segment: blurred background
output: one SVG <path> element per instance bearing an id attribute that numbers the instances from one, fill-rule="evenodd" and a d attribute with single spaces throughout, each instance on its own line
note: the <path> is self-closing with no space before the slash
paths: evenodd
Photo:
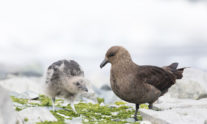
<path id="1" fill-rule="evenodd" d="M 41 77 L 45 72 L 48 66 L 59 59 L 74 59 L 82 66 L 86 76 L 97 86 L 109 82 L 109 77 L 110 65 L 102 69 L 99 68 L 100 62 L 104 59 L 105 53 L 112 45 L 121 45 L 128 49 L 136 63 L 142 65 L 150 64 L 160 66 L 168 65 L 173 62 L 179 62 L 181 66 L 196 68 L 206 71 L 207 69 L 207 0 L 145 0 L 141 1 L 135 0 L 76 0 L 72 1 L 68 0 L 37 0 L 33 1 L 29 0 L 8 0 L 6 1 L 0 1 L 0 78 L 3 79 L 7 78 L 9 74 L 17 75 Z"/>

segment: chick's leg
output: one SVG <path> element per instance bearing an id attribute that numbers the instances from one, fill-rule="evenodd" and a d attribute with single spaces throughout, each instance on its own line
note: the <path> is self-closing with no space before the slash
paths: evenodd
<path id="1" fill-rule="evenodd" d="M 72 101 L 70 105 L 72 109 L 76 114 L 78 112 L 76 110 L 73 102 Z"/>
<path id="2" fill-rule="evenodd" d="M 52 103 L 53 111 L 55 111 L 55 97 L 52 97 Z"/>

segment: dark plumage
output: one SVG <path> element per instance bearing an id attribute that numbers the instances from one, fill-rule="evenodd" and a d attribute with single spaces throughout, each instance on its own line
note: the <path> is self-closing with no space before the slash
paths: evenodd
<path id="1" fill-rule="evenodd" d="M 176 83 L 176 79 L 181 79 L 184 68 L 178 69 L 177 70 L 178 63 L 174 63 L 169 66 L 166 66 L 161 68 L 159 67 L 146 65 L 142 66 L 138 65 L 133 62 L 129 53 L 125 48 L 118 46 L 112 46 L 107 52 L 105 56 L 105 60 L 101 63 L 100 67 L 102 68 L 104 66 L 109 62 L 112 66 L 111 65 L 110 81 L 112 89 L 117 96 L 124 100 L 128 102 L 135 103 L 136 105 L 135 119 L 137 122 L 137 113 L 139 108 L 139 104 L 145 103 L 149 103 L 149 108 L 152 108 L 152 104 L 162 95 L 166 93 L 171 86 Z"/>
<path id="2" fill-rule="evenodd" d="M 82 92 L 87 92 L 88 90 L 86 86 L 86 84 L 87 80 L 84 77 L 84 73 L 81 69 L 78 63 L 73 60 L 60 60 L 56 62 L 55 62 L 51 65 L 48 68 L 46 78 L 46 91 L 49 96 L 51 96 L 53 103 L 53 110 L 55 110 L 55 106 L 54 105 L 55 101 L 55 97 L 62 97 L 68 99 L 71 103 L 73 109 L 75 112 L 75 109 L 73 105 L 73 101 L 75 100 L 76 96 L 80 94 Z"/>

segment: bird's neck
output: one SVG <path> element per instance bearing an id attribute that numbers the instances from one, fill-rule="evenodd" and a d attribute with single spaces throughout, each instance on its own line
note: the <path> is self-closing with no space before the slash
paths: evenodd
<path id="1" fill-rule="evenodd" d="M 132 60 L 128 59 L 129 60 L 120 61 L 115 64 L 112 64 L 112 68 L 110 68 L 114 71 L 116 71 L 124 73 L 128 73 L 133 70 L 136 66 L 136 65 Z"/>

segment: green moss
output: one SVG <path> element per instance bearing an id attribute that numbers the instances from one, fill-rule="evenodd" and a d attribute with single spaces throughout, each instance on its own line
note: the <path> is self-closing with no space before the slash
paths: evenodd
<path id="1" fill-rule="evenodd" d="M 134 111 L 132 108 L 133 107 L 126 106 L 122 104 L 120 107 L 112 107 L 107 105 L 105 106 L 101 106 L 100 104 L 84 103 L 79 103 L 75 105 L 75 106 L 77 113 L 73 112 L 73 111 L 70 105 L 63 107 L 65 109 L 61 110 L 58 110 L 54 112 L 52 110 L 51 112 L 57 119 L 59 121 L 55 122 L 41 122 L 37 124 L 64 124 L 64 120 L 67 119 L 71 119 L 76 117 L 80 117 L 81 114 L 83 124 L 109 124 L 107 123 L 114 124 L 122 124 L 127 123 L 126 119 L 133 117 Z M 141 121 L 141 116 L 139 116 L 138 117 Z M 116 114 L 112 114 L 113 112 L 118 113 Z"/>
<path id="2" fill-rule="evenodd" d="M 11 96 L 12 101 L 18 103 L 23 104 L 27 104 L 28 103 L 28 99 L 18 98 L 17 98 L 13 96 Z"/>
<path id="3" fill-rule="evenodd" d="M 27 122 L 28 120 L 28 118 L 24 118 L 24 121 Z"/>
<path id="4" fill-rule="evenodd" d="M 17 111 L 21 111 L 22 109 L 23 108 L 16 107 L 15 110 Z"/>
<path id="5" fill-rule="evenodd" d="M 56 102 L 56 106 L 63 108 L 62 110 L 58 110 L 54 112 L 50 111 L 56 118 L 57 122 L 46 121 L 44 122 L 40 122 L 37 124 L 64 124 L 66 119 L 71 119 L 82 116 L 82 123 L 85 124 L 109 124 L 107 123 L 114 124 L 123 124 L 128 123 L 126 119 L 134 117 L 134 113 L 135 111 L 133 107 L 129 106 L 127 106 L 127 103 L 122 101 L 118 101 L 114 103 L 117 106 L 102 105 L 100 104 L 104 102 L 104 98 L 97 98 L 98 104 L 86 103 L 81 103 L 75 104 L 75 106 L 77 113 L 75 113 L 72 109 L 70 105 L 64 106 L 62 106 L 63 100 L 61 99 L 57 99 Z M 24 108 L 26 107 L 37 106 L 52 106 L 52 102 L 50 98 L 44 95 L 40 95 L 38 101 L 29 101 L 29 103 L 27 99 L 21 99 L 13 97 L 12 98 L 13 101 L 22 104 L 24 104 Z M 140 105 L 140 108 L 148 108 L 148 106 L 144 104 Z M 23 108 L 19 107 L 15 107 L 17 111 L 21 111 Z M 142 118 L 139 113 L 138 115 L 138 119 L 142 121 Z"/>
<path id="6" fill-rule="evenodd" d="M 50 98 L 44 95 L 40 95 L 39 97 L 40 103 L 41 101 L 40 106 L 52 106 L 52 102 Z"/>
<path id="7" fill-rule="evenodd" d="M 56 118 L 58 121 L 53 123 L 56 124 L 64 124 L 64 119 L 66 119 L 62 116 L 58 114 L 57 113 L 57 112 L 50 111 Z"/>
<path id="8" fill-rule="evenodd" d="M 101 98 L 97 97 L 97 100 L 99 104 L 104 103 L 104 98 Z"/>
<path id="9" fill-rule="evenodd" d="M 126 105 L 126 102 L 120 101 L 116 101 L 115 104 L 120 106 L 121 105 Z"/>
<path id="10" fill-rule="evenodd" d="M 144 104 L 142 104 L 139 106 L 140 108 L 149 109 L 148 105 Z"/>
<path id="11" fill-rule="evenodd" d="M 35 123 L 37 124 L 66 124 L 63 122 L 58 122 L 60 121 L 56 122 L 46 121 L 42 122 Z"/>

